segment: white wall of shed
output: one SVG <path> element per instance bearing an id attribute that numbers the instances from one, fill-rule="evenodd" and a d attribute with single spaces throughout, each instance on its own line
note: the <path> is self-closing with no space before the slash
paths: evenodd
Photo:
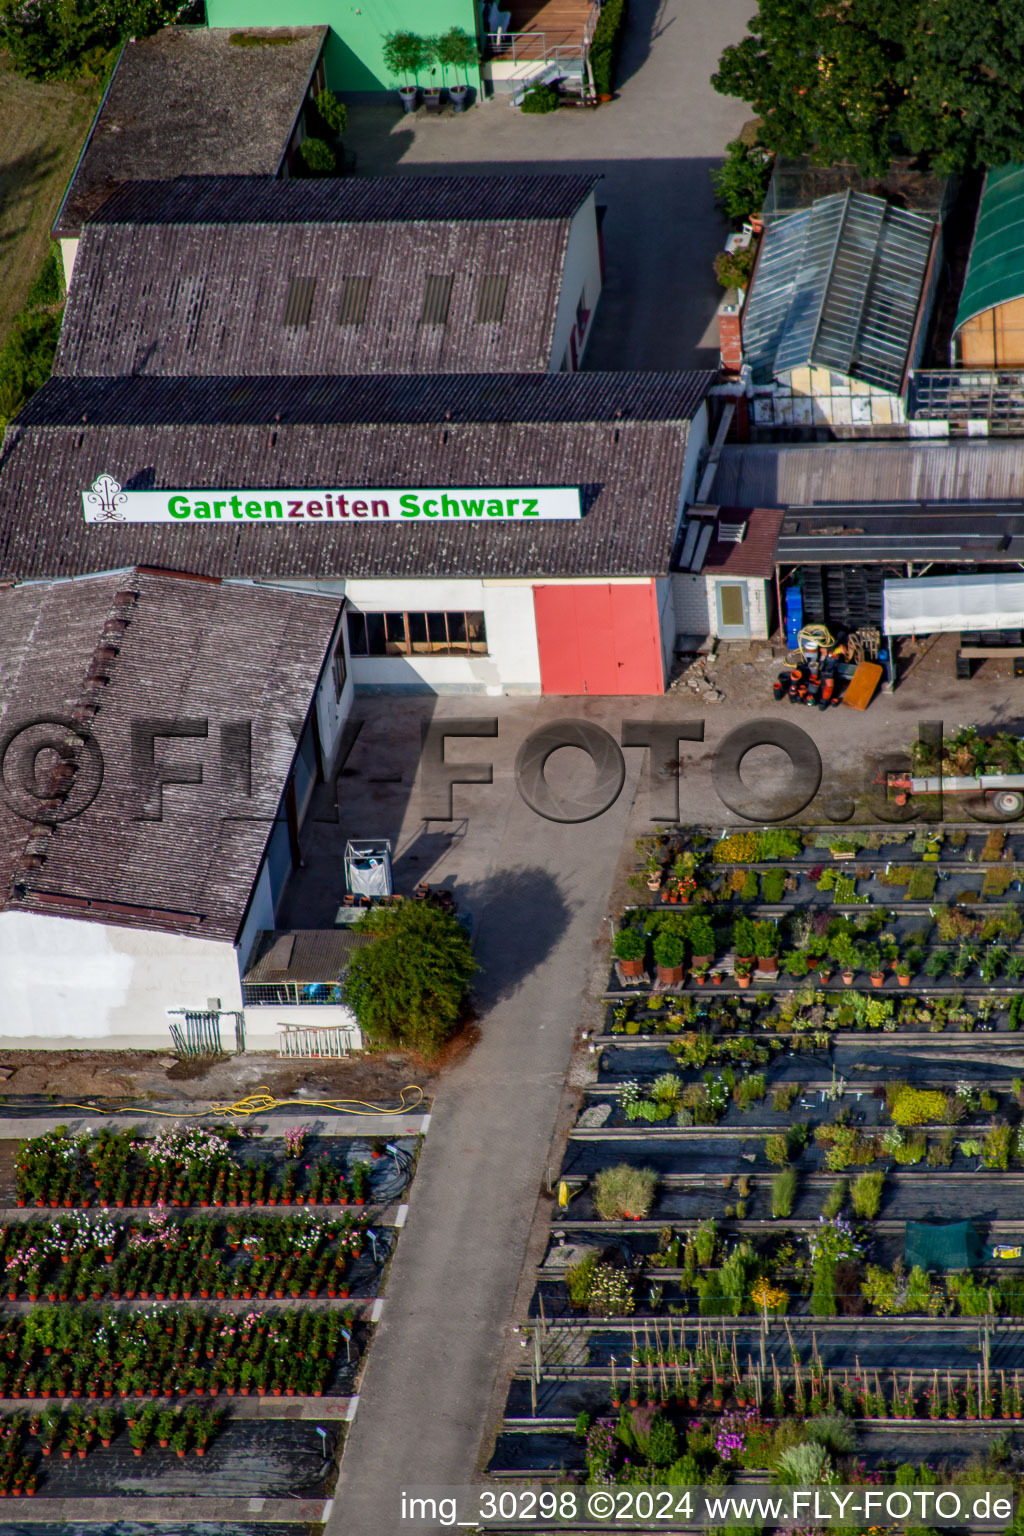
<path id="1" fill-rule="evenodd" d="M 0 912 L 0 974 L 3 978 L 3 1007 L 0 1011 L 0 1040 L 25 1047 L 63 1049 L 169 1049 L 171 1024 L 170 1007 L 206 1012 L 208 999 L 219 997 L 221 1011 L 241 1010 L 241 991 L 234 947 L 230 942 L 123 927 L 29 911 Z M 224 1037 L 228 1050 L 235 1042 Z"/>

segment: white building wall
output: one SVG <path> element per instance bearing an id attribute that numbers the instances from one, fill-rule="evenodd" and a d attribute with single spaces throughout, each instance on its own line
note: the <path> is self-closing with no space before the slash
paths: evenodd
<path id="1" fill-rule="evenodd" d="M 263 861 L 237 948 L 239 976 L 247 969 L 261 931 L 271 931 L 277 926 L 269 864 Z"/>
<path id="2" fill-rule="evenodd" d="M 708 617 L 707 634 L 718 636 L 718 609 L 715 588 L 718 583 L 746 585 L 750 639 L 765 640 L 769 638 L 768 618 L 769 610 L 766 579 L 762 578 L 734 578 L 710 575 L 695 578 L 706 583 L 706 601 Z"/>
<path id="3" fill-rule="evenodd" d="M 329 655 L 316 697 L 316 716 L 325 772 L 329 771 L 336 753 L 343 726 L 351 710 L 354 697 L 354 684 L 347 642 L 347 626 L 342 613 L 330 646 Z M 340 697 L 336 694 L 334 676 L 334 656 L 339 641 L 345 646 L 346 678 Z"/>
<path id="4" fill-rule="evenodd" d="M 235 950 L 230 942 L 132 929 L 33 912 L 0 912 L 0 975 L 3 979 L 0 1040 L 45 1048 L 168 1049 L 171 1045 L 169 1008 L 204 1011 L 211 996 L 219 998 L 222 1011 L 241 1010 L 241 991 Z M 233 1038 L 224 1037 L 226 1048 L 233 1048 Z"/>
<path id="5" fill-rule="evenodd" d="M 576 326 L 577 306 L 581 299 L 590 313 L 585 335 L 576 337 L 576 360 L 581 360 L 588 341 L 602 287 L 599 238 L 594 195 L 592 193 L 577 211 L 570 226 L 564 263 L 559 301 L 555 318 L 548 369 L 552 372 L 565 371 L 572 369 L 570 338 Z"/>
<path id="6" fill-rule="evenodd" d="M 531 584 L 471 579 L 407 579 L 403 580 L 352 580 L 345 584 L 351 608 L 361 612 L 400 611 L 483 611 L 488 645 L 488 655 L 467 656 L 355 657 L 350 660 L 351 675 L 357 687 L 429 688 L 439 692 L 539 692 L 540 672 Z"/>
<path id="7" fill-rule="evenodd" d="M 666 680 L 670 674 L 674 659 L 674 643 L 677 630 L 673 598 L 672 581 L 670 577 L 655 578 L 655 589 L 658 608 L 660 636 L 661 634 L 663 668 Z"/>
<path id="8" fill-rule="evenodd" d="M 342 1043 L 346 1050 L 362 1049 L 362 1033 L 354 1014 L 347 1007 L 330 1005 L 300 1006 L 261 1006 L 246 1008 L 245 1013 L 246 1050 L 270 1052 L 282 1050 L 284 1030 L 288 1025 L 306 1030 L 332 1028 L 344 1031 Z"/>

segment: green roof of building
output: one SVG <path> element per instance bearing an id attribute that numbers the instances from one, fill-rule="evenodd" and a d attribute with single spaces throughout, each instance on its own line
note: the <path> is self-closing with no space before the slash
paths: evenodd
<path id="1" fill-rule="evenodd" d="M 968 267 L 956 319 L 956 329 L 983 312 L 998 305 L 1024 296 L 1024 164 L 1009 164 L 988 171 L 983 188 Z"/>

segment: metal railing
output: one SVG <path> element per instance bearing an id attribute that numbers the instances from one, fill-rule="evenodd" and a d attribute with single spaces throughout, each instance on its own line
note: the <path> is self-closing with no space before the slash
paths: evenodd
<path id="1" fill-rule="evenodd" d="M 245 1007 L 268 1006 L 338 1006 L 341 1001 L 338 985 L 334 982 L 308 983 L 242 983 L 243 1003 Z"/>
<path id="2" fill-rule="evenodd" d="M 510 53 L 513 63 L 541 60 L 554 63 L 585 60 L 587 52 L 592 42 L 601 11 L 599 0 L 592 0 L 578 43 L 548 43 L 549 32 L 545 30 L 511 32 L 507 31 L 485 32 L 486 56 L 493 59 L 507 58 Z M 572 32 L 571 28 L 558 28 L 554 35 L 563 36 Z"/>
<path id="3" fill-rule="evenodd" d="M 911 374 L 908 391 L 908 417 L 912 420 L 946 421 L 955 426 L 963 426 L 973 421 L 986 423 L 992 432 L 1024 432 L 1024 372 L 1004 370 L 965 370 L 916 370 Z"/>
<path id="4" fill-rule="evenodd" d="M 586 44 L 585 33 L 578 44 L 548 44 L 546 32 L 500 32 L 486 34 L 489 59 L 506 59 L 510 57 L 513 63 L 542 61 L 546 62 L 577 61 L 582 60 Z"/>

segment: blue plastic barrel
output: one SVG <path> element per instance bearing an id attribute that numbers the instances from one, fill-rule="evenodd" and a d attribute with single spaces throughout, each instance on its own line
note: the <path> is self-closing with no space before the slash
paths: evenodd
<path id="1" fill-rule="evenodd" d="M 788 649 L 797 649 L 799 642 L 799 633 L 803 625 L 803 603 L 801 590 L 794 585 L 786 589 L 785 603 L 786 611 L 786 641 Z"/>

